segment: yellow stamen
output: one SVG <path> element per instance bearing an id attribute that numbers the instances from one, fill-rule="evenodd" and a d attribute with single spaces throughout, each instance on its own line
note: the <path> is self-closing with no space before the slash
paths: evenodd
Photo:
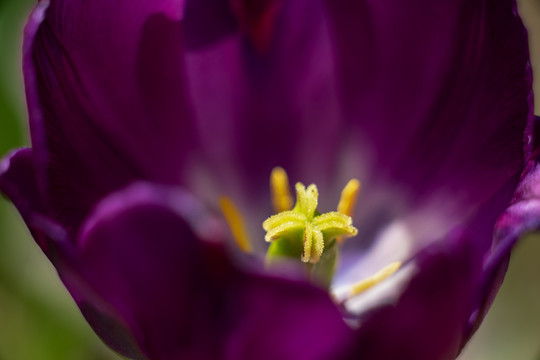
<path id="1" fill-rule="evenodd" d="M 353 214 L 357 199 L 361 186 L 360 182 L 356 179 L 351 179 L 346 185 L 342 191 L 341 196 L 339 203 L 337 207 L 337 211 L 348 216 L 353 216 Z"/>
<path id="2" fill-rule="evenodd" d="M 384 280 L 394 273 L 401 267 L 402 263 L 400 262 L 393 262 L 388 265 L 372 276 L 357 283 L 353 285 L 349 293 L 349 298 L 360 294 L 368 289 Z"/>
<path id="3" fill-rule="evenodd" d="M 270 188 L 272 200 L 272 203 L 275 213 L 278 213 L 289 210 L 293 207 L 293 201 L 290 189 L 288 177 L 284 169 L 280 167 L 275 167 L 272 171 L 270 177 Z"/>
<path id="4" fill-rule="evenodd" d="M 243 252 L 248 253 L 252 253 L 253 249 L 247 233 L 244 220 L 239 210 L 236 206 L 232 200 L 227 197 L 221 197 L 220 200 L 220 204 L 221 210 L 229 227 L 235 241 L 237 245 Z"/>

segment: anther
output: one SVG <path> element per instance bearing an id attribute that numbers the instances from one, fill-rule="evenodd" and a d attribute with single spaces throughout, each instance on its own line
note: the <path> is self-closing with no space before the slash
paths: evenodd
<path id="1" fill-rule="evenodd" d="M 348 216 L 352 217 L 355 208 L 356 202 L 361 186 L 360 182 L 356 179 L 351 179 L 346 185 L 342 191 L 340 200 L 337 207 L 337 211 Z"/>
<path id="2" fill-rule="evenodd" d="M 243 252 L 248 253 L 252 253 L 253 251 L 252 245 L 249 239 L 244 220 L 239 210 L 236 206 L 232 200 L 227 197 L 221 197 L 220 200 L 220 204 L 221 210 L 229 227 L 235 241 L 237 245 Z"/>
<path id="3" fill-rule="evenodd" d="M 275 213 L 279 213 L 288 210 L 292 209 L 293 203 L 292 196 L 290 190 L 288 177 L 284 169 L 280 167 L 275 167 L 272 171 L 270 177 L 270 188 L 272 200 L 272 203 Z"/>
<path id="4" fill-rule="evenodd" d="M 381 282 L 393 274 L 401 267 L 402 263 L 400 262 L 393 262 L 388 265 L 370 277 L 359 282 L 353 285 L 349 291 L 349 298 L 356 296 L 367 290 L 377 284 Z"/>

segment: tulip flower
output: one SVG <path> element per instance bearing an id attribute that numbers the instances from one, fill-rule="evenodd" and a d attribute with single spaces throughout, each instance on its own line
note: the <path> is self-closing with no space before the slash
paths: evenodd
<path id="1" fill-rule="evenodd" d="M 92 0 L 40 0 L 32 12 L 24 31 L 23 64 L 32 148 L 19 149 L 4 158 L 0 167 L 0 189 L 14 204 L 92 328 L 112 349 L 129 358 L 159 360 L 194 359 L 454 359 L 481 323 L 503 279 L 511 249 L 523 233 L 537 229 L 540 223 L 540 177 L 533 126 L 532 81 L 526 34 L 513 0 L 372 1 L 318 0 Z"/>

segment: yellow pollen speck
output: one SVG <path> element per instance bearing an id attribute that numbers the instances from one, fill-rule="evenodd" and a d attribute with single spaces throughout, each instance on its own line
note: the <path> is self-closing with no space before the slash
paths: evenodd
<path id="1" fill-rule="evenodd" d="M 349 297 L 353 297 L 360 294 L 368 289 L 384 280 L 397 271 L 401 267 L 402 263 L 400 262 L 393 262 L 388 265 L 372 276 L 357 283 L 353 285 L 349 293 Z"/>
<path id="2" fill-rule="evenodd" d="M 346 185 L 342 191 L 341 196 L 339 203 L 337 207 L 337 211 L 348 216 L 353 216 L 353 214 L 357 199 L 361 186 L 360 182 L 356 179 L 351 179 Z"/>
<path id="3" fill-rule="evenodd" d="M 288 177 L 284 169 L 280 167 L 275 167 L 272 171 L 270 177 L 270 188 L 273 208 L 276 213 L 282 212 L 291 209 L 293 205 L 293 200 L 291 195 Z"/>
<path id="4" fill-rule="evenodd" d="M 235 241 L 237 245 L 243 252 L 248 253 L 252 253 L 253 249 L 247 233 L 244 220 L 240 212 L 232 200 L 227 197 L 221 197 L 220 200 L 220 204 L 221 210 L 229 227 Z"/>

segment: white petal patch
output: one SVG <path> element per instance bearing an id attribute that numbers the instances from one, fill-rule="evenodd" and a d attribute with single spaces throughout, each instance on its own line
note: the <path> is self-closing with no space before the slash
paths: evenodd
<path id="1" fill-rule="evenodd" d="M 386 227 L 375 240 L 373 248 L 363 255 L 356 253 L 342 253 L 341 261 L 341 265 L 334 280 L 334 285 L 338 287 L 345 285 L 349 286 L 371 276 L 390 263 L 397 261 L 403 261 L 410 257 L 411 253 L 411 244 L 414 238 L 408 226 L 403 221 L 395 221 Z"/>
<path id="2" fill-rule="evenodd" d="M 416 274 L 418 269 L 415 263 L 411 262 L 403 267 L 394 274 L 378 284 L 359 294 L 350 298 L 348 296 L 351 286 L 342 286 L 331 289 L 331 292 L 336 301 L 342 304 L 346 310 L 351 316 L 346 318 L 348 325 L 354 328 L 360 327 L 360 320 L 355 318 L 367 312 L 385 305 L 395 304 L 401 296 L 412 277 Z"/>

